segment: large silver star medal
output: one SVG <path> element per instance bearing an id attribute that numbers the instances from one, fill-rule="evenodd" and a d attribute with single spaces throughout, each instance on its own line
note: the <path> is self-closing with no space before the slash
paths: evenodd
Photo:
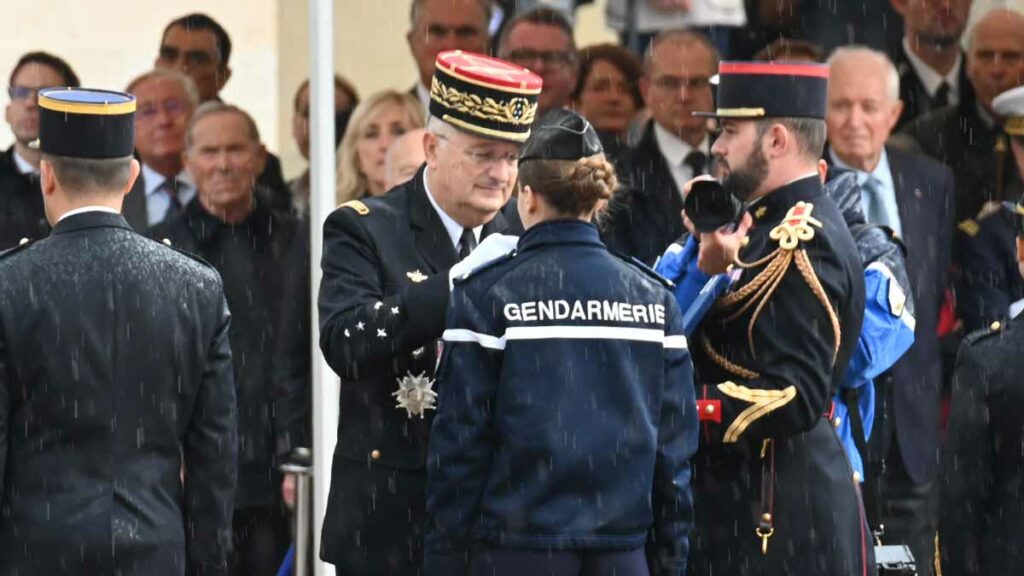
<path id="1" fill-rule="evenodd" d="M 399 389 L 391 394 L 397 398 L 396 408 L 405 409 L 408 417 L 418 416 L 422 419 L 426 410 L 435 410 L 437 394 L 433 389 L 434 380 L 426 376 L 424 371 L 415 376 L 410 372 L 398 380 Z"/>

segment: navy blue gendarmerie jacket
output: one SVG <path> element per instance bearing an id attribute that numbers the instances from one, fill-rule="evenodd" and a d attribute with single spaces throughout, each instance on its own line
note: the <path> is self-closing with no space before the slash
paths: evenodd
<path id="1" fill-rule="evenodd" d="M 476 545 L 542 550 L 633 550 L 644 546 L 650 531 L 666 575 L 684 575 L 692 515 L 689 460 L 696 450 L 698 426 L 690 358 L 677 305 L 665 282 L 648 269 L 627 262 L 607 251 L 593 225 L 579 220 L 558 220 L 534 225 L 521 238 L 516 252 L 457 281 L 451 296 L 437 385 L 440 395 L 429 447 L 427 497 L 428 527 L 424 545 L 427 576 L 459 574 Z"/>

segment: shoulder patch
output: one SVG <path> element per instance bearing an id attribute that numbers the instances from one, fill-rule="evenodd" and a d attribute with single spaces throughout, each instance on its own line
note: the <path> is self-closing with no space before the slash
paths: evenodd
<path id="1" fill-rule="evenodd" d="M 623 254 L 609 248 L 610 253 L 634 267 L 647 276 L 655 280 L 670 290 L 675 289 L 675 283 L 659 274 L 654 270 L 641 261 L 634 257 Z"/>
<path id="2" fill-rule="evenodd" d="M 362 201 L 358 200 L 350 200 L 340 205 L 338 208 L 349 208 L 355 211 L 358 215 L 363 216 L 369 214 L 370 210 Z"/>
<path id="3" fill-rule="evenodd" d="M 468 280 L 481 272 L 488 270 L 513 258 L 517 255 L 517 251 L 513 249 L 513 251 L 488 262 L 487 262 L 460 276 L 453 279 L 453 284 L 460 284 Z"/>
<path id="4" fill-rule="evenodd" d="M 963 344 L 969 346 L 973 345 L 987 338 L 1002 332 L 1004 325 L 1002 321 L 994 321 L 986 328 L 980 329 L 973 332 L 964 337 Z"/>
<path id="5" fill-rule="evenodd" d="M 771 230 L 769 236 L 773 240 L 778 241 L 781 248 L 785 250 L 794 250 L 801 241 L 806 242 L 812 239 L 815 233 L 814 227 L 822 228 L 822 223 L 811 216 L 813 204 L 801 201 L 794 206 L 790 208 L 782 222 Z"/>
<path id="6" fill-rule="evenodd" d="M 962 221 L 957 224 L 957 228 L 968 236 L 971 237 L 975 237 L 978 233 L 980 228 L 978 224 L 975 220 L 971 219 L 967 219 Z"/>
<path id="7" fill-rule="evenodd" d="M 22 238 L 19 242 L 17 246 L 12 247 L 2 251 L 0 251 L 0 259 L 10 255 L 20 251 L 26 248 L 32 244 L 34 240 L 27 238 Z"/>

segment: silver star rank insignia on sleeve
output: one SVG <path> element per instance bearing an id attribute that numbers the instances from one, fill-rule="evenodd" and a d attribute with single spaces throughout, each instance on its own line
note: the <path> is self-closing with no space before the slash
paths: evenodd
<path id="1" fill-rule="evenodd" d="M 356 326 L 357 330 L 362 331 L 365 329 L 365 325 L 363 322 L 359 322 Z"/>
<path id="2" fill-rule="evenodd" d="M 397 399 L 396 408 L 406 409 L 408 418 L 418 416 L 422 419 L 426 410 L 435 410 L 437 394 L 433 389 L 434 380 L 428 377 L 422 372 L 418 375 L 414 375 L 410 372 L 398 380 L 399 389 L 391 394 Z"/>
<path id="3" fill-rule="evenodd" d="M 419 283 L 429 278 L 418 269 L 406 273 L 407 277 L 414 283 Z"/>
<path id="4" fill-rule="evenodd" d="M 383 306 L 383 302 L 382 301 L 378 301 L 374 306 L 373 308 L 375 311 L 379 309 Z"/>
<path id="5" fill-rule="evenodd" d="M 377 336 L 382 339 L 387 337 L 387 332 L 383 329 L 377 329 Z"/>
<path id="6" fill-rule="evenodd" d="M 399 307 L 396 306 L 391 308 L 390 311 L 392 315 L 398 315 L 399 313 Z"/>

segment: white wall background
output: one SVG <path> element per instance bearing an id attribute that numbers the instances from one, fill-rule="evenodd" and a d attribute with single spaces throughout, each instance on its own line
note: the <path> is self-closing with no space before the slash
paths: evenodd
<path id="1" fill-rule="evenodd" d="M 286 178 L 296 176 L 305 166 L 291 138 L 292 99 L 299 84 L 309 75 L 308 1 L 304 0 L 0 0 L 0 83 L 6 89 L 11 69 L 22 54 L 36 50 L 51 52 L 67 60 L 79 76 L 84 86 L 120 90 L 135 76 L 153 67 L 163 29 L 172 19 L 196 11 L 207 13 L 227 28 L 233 44 L 230 64 L 234 73 L 222 93 L 225 100 L 243 107 L 255 117 L 267 147 L 281 156 Z M 407 89 L 414 83 L 415 69 L 406 42 L 410 0 L 335 0 L 335 66 L 338 72 L 353 82 L 362 96 L 387 87 Z M 615 39 L 604 27 L 604 0 L 598 0 L 578 11 L 576 33 L 578 45 Z M 6 149 L 14 139 L 6 122 L 0 122 L 0 149 Z M 5 89 L 0 95 L 0 106 L 8 103 Z"/>
<path id="2" fill-rule="evenodd" d="M 279 139 L 277 118 L 278 55 L 277 0 L 0 0 L 0 77 L 4 89 L 0 97 L 3 107 L 9 102 L 6 92 L 11 70 L 23 53 L 40 50 L 55 54 L 68 61 L 85 86 L 121 90 L 136 76 L 152 68 L 164 27 L 172 20 L 191 12 L 205 12 L 222 24 L 231 36 L 233 46 L 229 63 L 234 73 L 222 92 L 224 99 L 249 111 L 256 120 L 264 140 L 271 149 L 277 150 Z M 0 126 L 0 147 L 5 149 L 14 141 L 8 125 L 4 121 Z"/>

